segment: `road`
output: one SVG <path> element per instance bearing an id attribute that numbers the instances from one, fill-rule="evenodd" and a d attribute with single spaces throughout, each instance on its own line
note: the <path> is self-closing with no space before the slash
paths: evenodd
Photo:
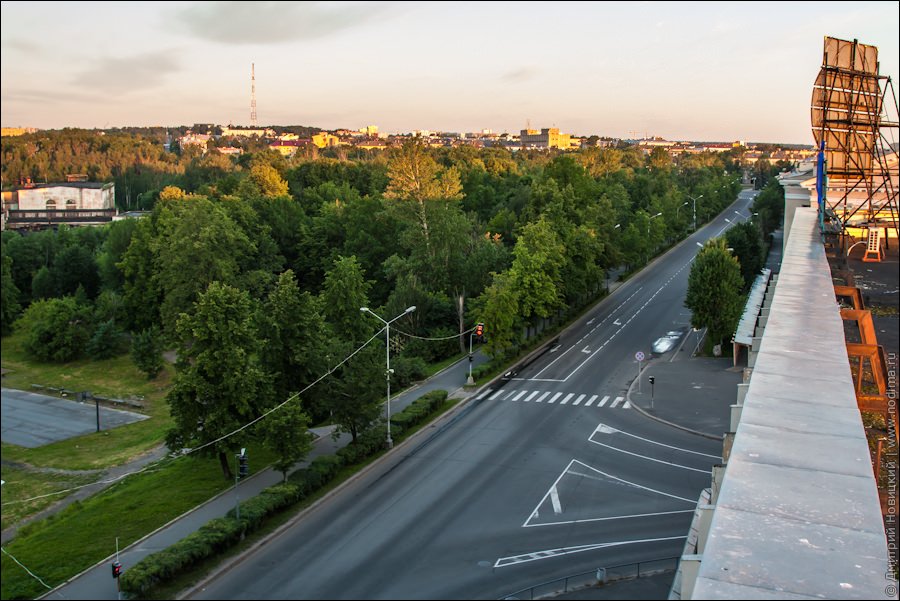
<path id="1" fill-rule="evenodd" d="M 561 336 L 559 344 L 501 386 L 484 389 L 453 422 L 414 447 L 400 449 L 386 461 L 193 594 L 196 599 L 340 598 L 351 599 L 461 598 L 496 598 L 536 583 L 606 565 L 679 555 L 700 490 L 709 486 L 711 466 L 720 460 L 720 443 L 665 426 L 631 411 L 624 393 L 636 373 L 635 351 L 649 352 L 651 342 L 671 329 L 684 328 L 690 320 L 683 303 L 690 263 L 701 241 L 720 234 L 738 215 L 745 217 L 752 193 L 746 190 L 727 211 L 619 288 Z"/>

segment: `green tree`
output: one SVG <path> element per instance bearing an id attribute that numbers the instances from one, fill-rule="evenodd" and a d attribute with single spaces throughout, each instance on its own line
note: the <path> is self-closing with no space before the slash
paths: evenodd
<path id="1" fill-rule="evenodd" d="M 326 274 L 321 299 L 321 305 L 331 333 L 331 342 L 328 352 L 332 362 L 337 363 L 355 351 L 380 325 L 373 324 L 376 320 L 360 311 L 361 307 L 368 306 L 368 285 L 356 257 L 340 257 Z M 350 433 L 353 440 L 379 416 L 380 385 L 384 380 L 383 349 L 372 343 L 339 368 L 328 381 L 327 392 L 328 396 L 326 409 L 334 418 L 340 431 Z"/>
<path id="2" fill-rule="evenodd" d="M 272 466 L 283 475 L 283 480 L 287 481 L 288 472 L 296 463 L 304 459 L 312 448 L 313 436 L 308 432 L 309 418 L 303 410 L 299 399 L 293 399 L 264 418 L 259 426 L 263 439 L 263 444 L 277 457 Z"/>
<path id="3" fill-rule="evenodd" d="M 99 324 L 88 342 L 85 349 L 89 357 L 96 360 L 110 359 L 118 355 L 121 349 L 122 341 L 122 333 L 113 320 L 108 320 Z"/>
<path id="4" fill-rule="evenodd" d="M 39 300 L 57 297 L 57 291 L 56 282 L 50 269 L 45 266 L 41 266 L 35 273 L 31 282 L 31 294 L 33 300 Z"/>
<path id="5" fill-rule="evenodd" d="M 64 362 L 72 360 L 81 355 L 92 331 L 90 311 L 88 307 L 81 305 L 72 297 L 41 300 L 33 302 L 24 313 L 15 327 L 25 332 L 24 349 L 38 360 L 45 361 Z"/>
<path id="6" fill-rule="evenodd" d="M 263 197 L 274 197 L 287 196 L 289 193 L 288 185 L 276 169 L 269 164 L 260 162 L 252 165 L 250 169 L 249 179 L 259 190 Z"/>
<path id="7" fill-rule="evenodd" d="M 518 341 L 518 336 L 516 330 L 519 311 L 519 296 L 512 275 L 508 272 L 492 274 L 493 280 L 478 299 L 479 311 L 479 321 L 484 323 L 487 342 L 484 348 L 486 353 L 493 357 L 500 357 L 510 350 Z"/>
<path id="8" fill-rule="evenodd" d="M 130 352 L 131 357 L 133 362 L 138 369 L 147 375 L 149 380 L 155 378 L 162 369 L 164 364 L 162 339 L 158 330 L 155 326 L 143 330 L 133 335 Z"/>
<path id="9" fill-rule="evenodd" d="M 6 249 L 6 245 L 4 242 L 0 256 L 2 259 L 2 281 L 0 281 L 0 294 L 2 294 L 2 298 L 0 298 L 0 335 L 4 336 L 10 333 L 14 321 L 18 315 L 21 308 L 18 300 L 20 292 L 16 286 L 12 276 L 12 258 L 7 255 Z"/>
<path id="10" fill-rule="evenodd" d="M 254 323 L 255 307 L 247 293 L 220 282 L 213 282 L 199 295 L 191 313 L 182 314 L 177 323 L 176 334 L 179 345 L 177 369 L 172 388 L 167 398 L 175 425 L 167 437 L 170 448 L 189 447 L 204 447 L 203 453 L 218 455 L 225 480 L 232 480 L 229 456 L 246 444 L 247 431 L 236 432 L 263 412 L 271 398 L 265 375 L 259 364 L 260 339 Z"/>
<path id="11" fill-rule="evenodd" d="M 565 258 L 565 249 L 548 222 L 542 217 L 538 222 L 528 224 L 523 228 L 513 251 L 514 257 L 510 272 L 519 293 L 519 307 L 522 317 L 528 318 L 533 315 L 546 318 L 556 309 L 561 306 L 561 282 L 560 274 Z"/>
<path id="12" fill-rule="evenodd" d="M 711 344 L 720 344 L 725 337 L 733 334 L 742 311 L 742 300 L 741 291 L 743 286 L 740 265 L 728 249 L 724 239 L 716 238 L 711 240 L 700 250 L 693 263 L 689 277 L 685 306 L 692 311 L 691 323 L 694 328 L 707 328 Z"/>
<path id="13" fill-rule="evenodd" d="M 744 221 L 733 226 L 724 233 L 728 247 L 733 248 L 733 253 L 737 258 L 740 264 L 741 272 L 744 282 L 744 290 L 749 289 L 765 264 L 765 249 L 762 242 L 760 230 L 754 222 Z"/>
<path id="14" fill-rule="evenodd" d="M 265 301 L 262 330 L 266 351 L 263 355 L 264 366 L 271 375 L 275 399 L 279 402 L 287 398 L 290 392 L 303 389 L 328 369 L 325 360 L 324 320 L 319 309 L 317 299 L 308 293 L 300 291 L 292 270 L 286 270 L 280 277 Z"/>

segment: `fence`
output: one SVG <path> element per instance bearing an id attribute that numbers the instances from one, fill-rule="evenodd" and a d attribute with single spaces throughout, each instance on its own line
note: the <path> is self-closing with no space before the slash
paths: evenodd
<path id="1" fill-rule="evenodd" d="M 593 570 L 572 575 L 535 585 L 501 597 L 502 600 L 538 599 L 557 595 L 579 589 L 601 585 L 617 581 L 638 578 L 675 570 L 680 558 L 676 556 L 633 563 L 598 568 Z"/>

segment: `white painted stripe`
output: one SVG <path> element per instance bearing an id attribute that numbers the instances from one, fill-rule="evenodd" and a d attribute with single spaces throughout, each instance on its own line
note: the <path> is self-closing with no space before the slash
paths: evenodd
<path id="1" fill-rule="evenodd" d="M 589 437 L 589 441 L 593 442 L 592 437 L 599 432 L 605 434 L 613 434 L 617 433 L 634 438 L 652 444 L 687 453 L 708 457 L 714 459 L 721 460 L 721 455 L 708 454 L 658 442 L 611 427 L 601 423 L 595 430 L 593 434 Z"/>
<path id="2" fill-rule="evenodd" d="M 551 404 L 555 402 L 563 393 L 556 393 L 548 402 L 548 404 Z"/>
<path id="3" fill-rule="evenodd" d="M 624 399 L 624 397 L 618 396 L 613 402 L 610 406 L 610 408 L 616 408 L 618 404 L 622 402 Z"/>
<path id="4" fill-rule="evenodd" d="M 624 515 L 596 518 L 590 518 L 574 520 L 547 522 L 532 524 L 527 524 L 522 527 L 534 527 L 553 526 L 602 521 L 608 521 L 622 519 L 649 517 L 687 513 L 693 513 L 695 509 L 688 509 L 684 510 L 679 510 L 639 514 Z M 531 517 L 539 517 L 537 514 Z"/>
<path id="5" fill-rule="evenodd" d="M 616 451 L 629 455 L 678 468 L 706 474 L 711 474 L 711 470 L 704 470 L 669 462 L 636 453 L 595 441 L 589 438 L 589 442 Z"/>
<path id="6" fill-rule="evenodd" d="M 625 409 L 629 409 L 631 408 L 631 404 L 629 400 L 628 402 L 627 399 L 622 408 Z"/>
<path id="7" fill-rule="evenodd" d="M 551 502 L 553 506 L 554 514 L 561 514 L 562 512 L 561 504 L 559 498 L 557 487 L 554 485 L 550 491 Z"/>
<path id="8" fill-rule="evenodd" d="M 550 493 L 549 489 L 535 507 L 530 516 L 523 525 L 523 527 L 528 525 L 528 523 L 533 517 L 537 517 L 539 514 L 539 508 L 546 500 Z M 576 460 L 573 459 L 560 474 L 551 486 L 551 490 L 555 488 L 564 475 L 565 476 L 569 469 Z"/>
<path id="9" fill-rule="evenodd" d="M 541 395 L 535 402 L 538 403 L 542 402 L 545 398 L 551 394 L 552 393 L 548 391 Z"/>
<path id="10" fill-rule="evenodd" d="M 489 388 L 488 388 L 477 397 L 476 396 L 476 400 L 480 400 L 486 397 L 493 389 Z"/>
<path id="11" fill-rule="evenodd" d="M 588 401 L 585 406 L 591 406 L 598 397 L 598 395 L 592 395 Z"/>
<path id="12" fill-rule="evenodd" d="M 636 483 L 616 477 L 611 474 L 603 472 L 580 461 L 573 459 L 569 464 L 576 463 L 587 469 L 606 477 L 640 489 L 655 493 L 660 495 L 679 500 L 684 501 L 693 505 L 696 505 L 696 499 L 690 499 L 667 493 L 655 489 L 640 485 Z M 569 472 L 569 468 L 567 468 L 567 472 L 577 475 L 588 477 L 586 474 L 581 474 L 574 471 Z"/>
<path id="13" fill-rule="evenodd" d="M 566 397 L 561 400 L 560 403 L 562 405 L 567 404 L 570 399 L 574 396 L 574 393 L 568 393 Z"/>
<path id="14" fill-rule="evenodd" d="M 535 552 L 508 557 L 498 558 L 494 564 L 494 568 L 504 567 L 544 559 L 553 558 L 586 551 L 591 551 L 604 548 L 631 544 L 652 543 L 673 540 L 684 540 L 687 536 L 674 536 L 672 537 L 667 537 L 648 539 L 640 539 L 583 545 L 570 547 L 566 547 Z"/>
<path id="15" fill-rule="evenodd" d="M 597 407 L 603 407 L 610 397 L 607 395 L 608 396 L 604 396 L 602 400 L 598 403 Z"/>
<path id="16" fill-rule="evenodd" d="M 517 401 L 523 396 L 529 393 L 527 392 L 529 391 L 522 391 L 511 400 L 516 401 Z"/>
<path id="17" fill-rule="evenodd" d="M 494 400 L 503 394 L 504 390 L 500 390 L 491 396 L 489 400 Z"/>
<path id="18" fill-rule="evenodd" d="M 532 400 L 533 398 L 539 394 L 540 394 L 540 391 L 534 391 L 529 397 L 524 400 L 524 402 L 528 402 Z"/>
<path id="19" fill-rule="evenodd" d="M 573 405 L 579 405 L 581 402 L 586 396 L 585 394 L 582 394 L 578 396 L 578 397 L 573 403 Z"/>

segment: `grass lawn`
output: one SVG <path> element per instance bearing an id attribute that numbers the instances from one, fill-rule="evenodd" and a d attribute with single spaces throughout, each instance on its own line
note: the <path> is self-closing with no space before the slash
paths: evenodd
<path id="1" fill-rule="evenodd" d="M 16 538 L 3 548 L 53 588 L 115 552 L 116 536 L 121 549 L 234 484 L 224 480 L 217 458 L 188 456 L 173 460 L 167 459 L 139 474 L 128 477 L 83 502 L 77 502 L 49 518 L 24 526 Z M 4 553 L 2 557 L 2 575 L 0 587 L 3 599 L 33 598 L 47 590 Z M 260 467 L 270 464 L 273 458 L 261 450 L 255 452 L 252 464 Z"/>
<path id="2" fill-rule="evenodd" d="M 94 482 L 100 477 L 99 473 L 82 473 L 68 474 L 35 472 L 21 469 L 4 464 L 0 470 L 0 476 L 4 482 L 3 489 L 2 529 L 6 528 L 28 516 L 33 515 L 62 499 L 64 495 L 54 495 L 27 502 L 20 501 L 54 493 Z"/>

